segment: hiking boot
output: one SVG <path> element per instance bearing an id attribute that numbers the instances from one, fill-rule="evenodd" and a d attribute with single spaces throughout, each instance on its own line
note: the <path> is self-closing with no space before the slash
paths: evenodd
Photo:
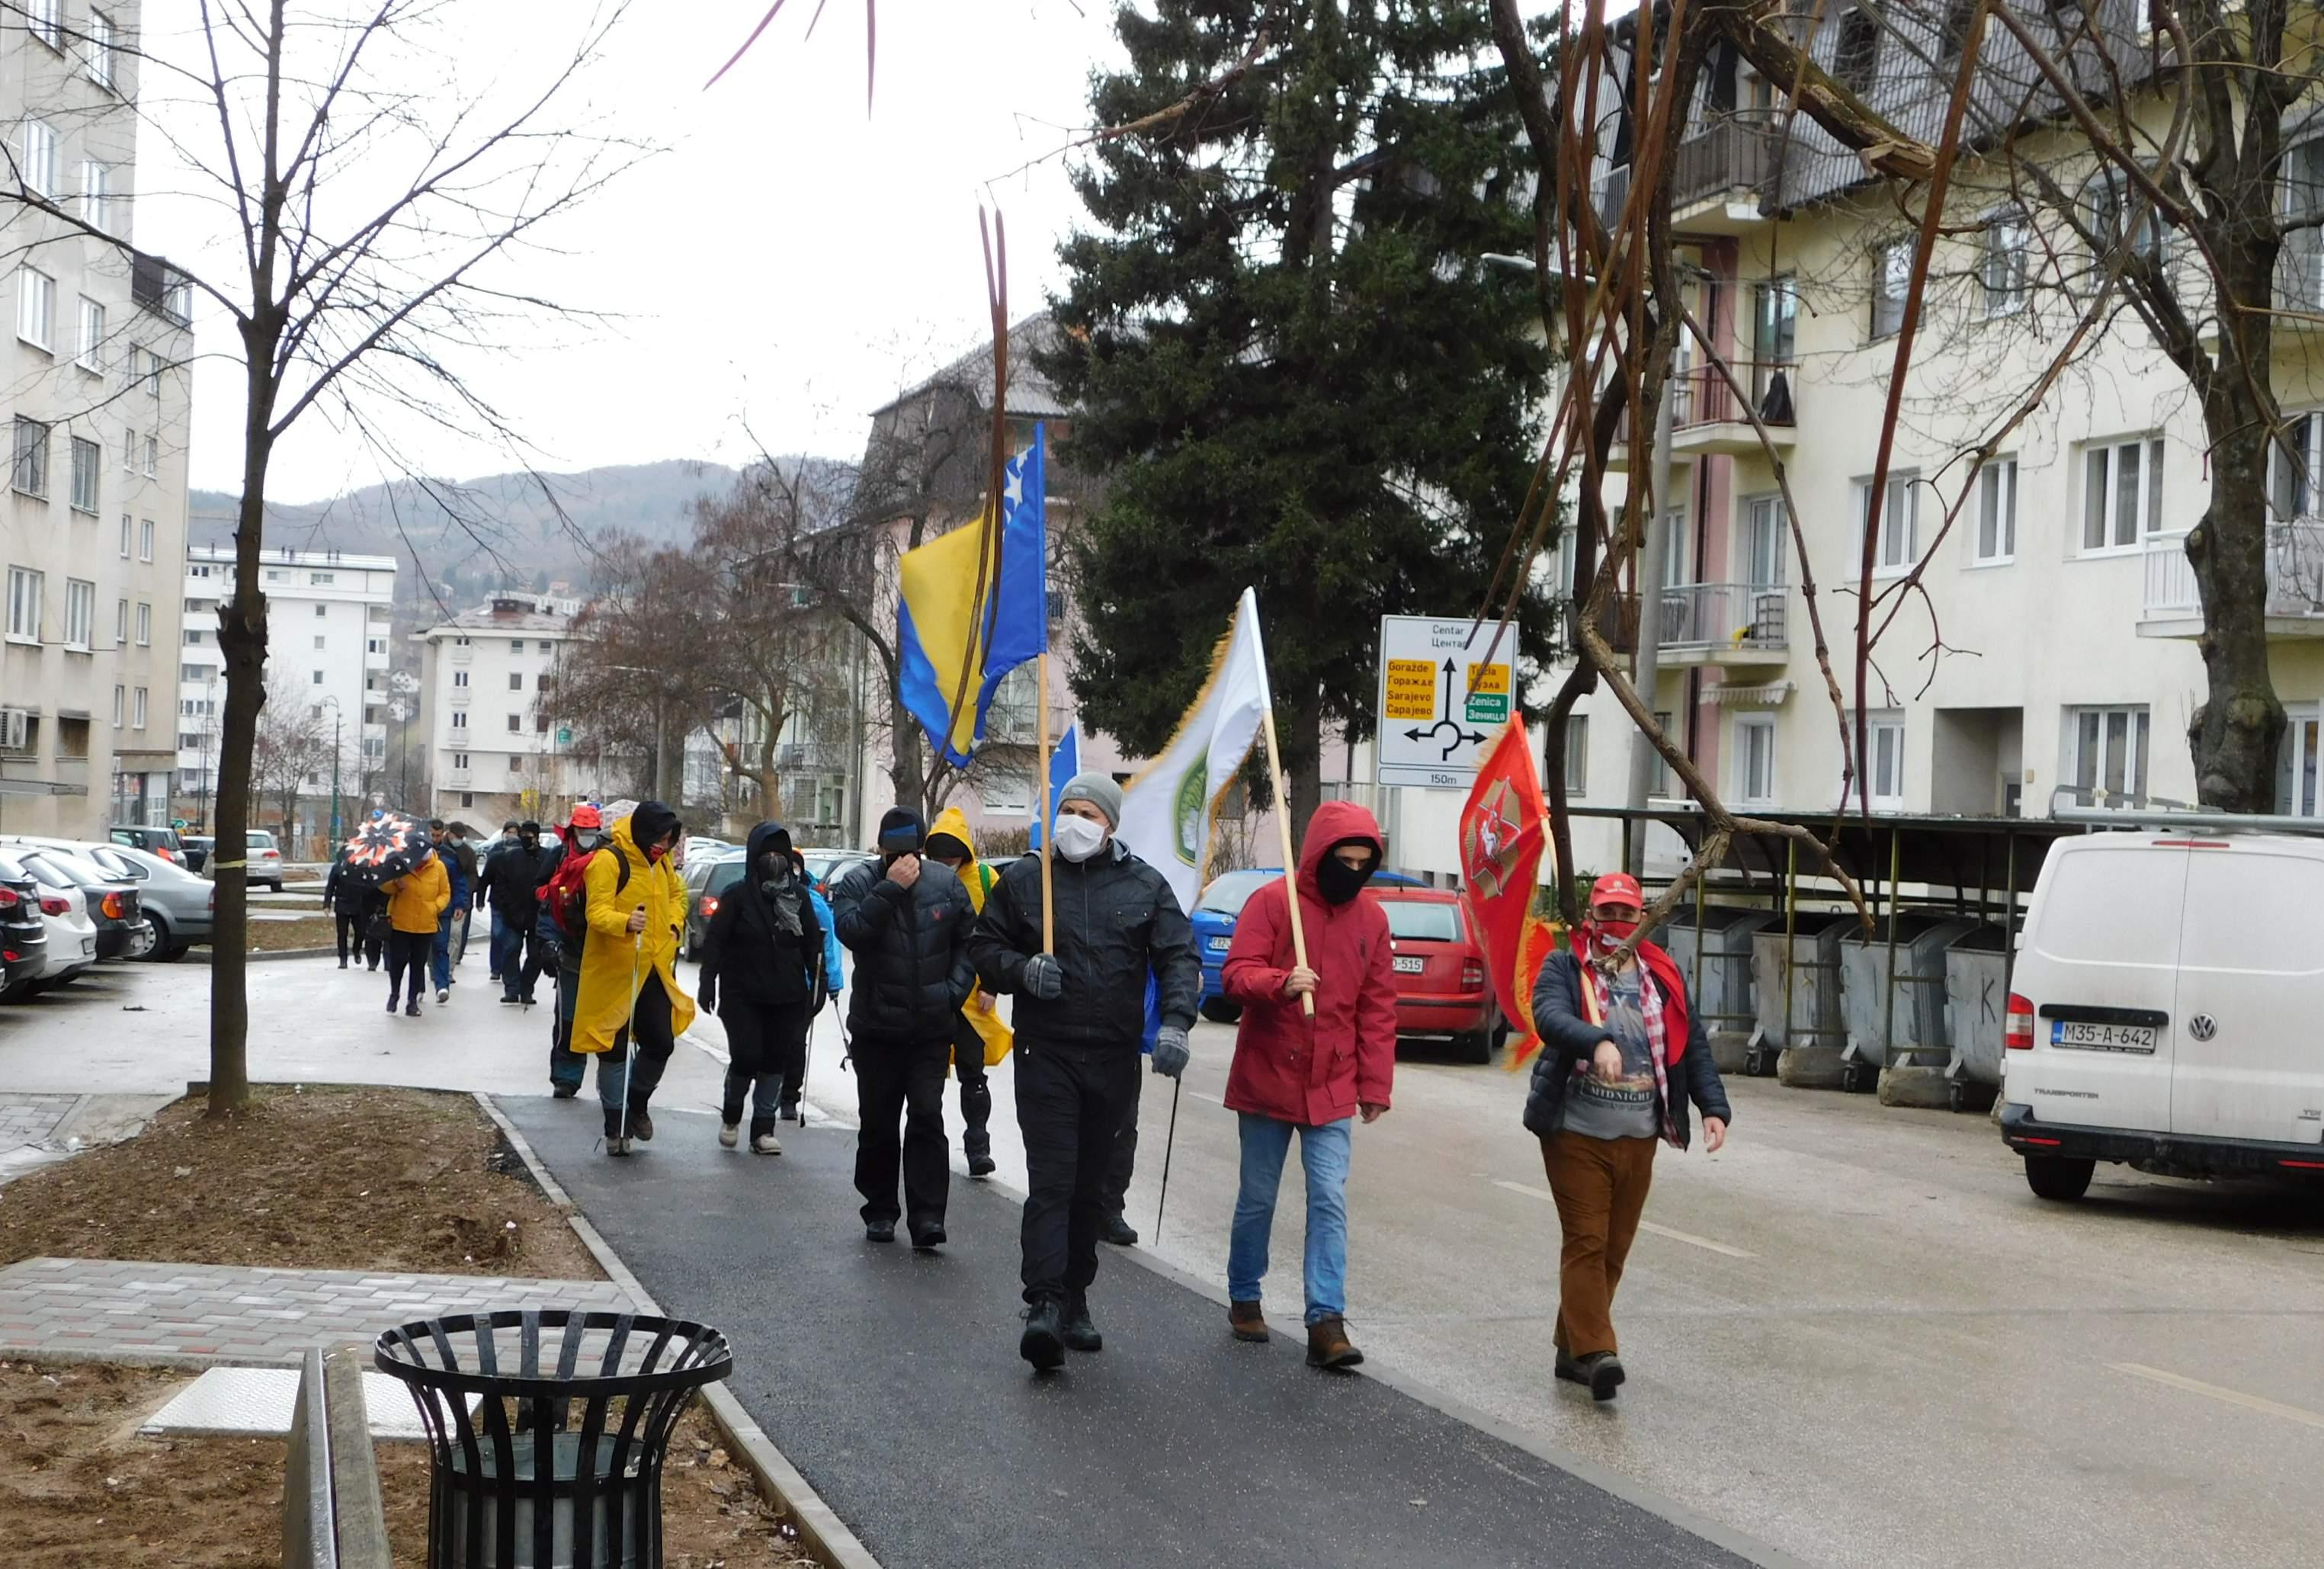
<path id="1" fill-rule="evenodd" d="M 866 1241 L 875 1243 L 892 1243 L 895 1236 L 895 1223 L 891 1221 L 866 1221 L 865 1225 Z"/>
<path id="2" fill-rule="evenodd" d="M 771 1131 L 756 1135 L 752 1141 L 752 1147 L 754 1152 L 762 1156 L 779 1156 L 782 1152 L 782 1148 L 775 1134 Z"/>
<path id="3" fill-rule="evenodd" d="M 399 1005 L 399 999 L 394 993 L 391 993 L 386 1004 L 386 1012 L 391 1015 L 397 1012 Z"/>
<path id="4" fill-rule="evenodd" d="M 573 1099 L 577 1096 L 579 1086 L 554 1085 L 552 1097 L 566 1100 Z"/>
<path id="5" fill-rule="evenodd" d="M 730 1122 L 722 1122 L 717 1140 L 722 1148 L 731 1149 L 737 1148 L 740 1140 L 741 1128 L 739 1123 Z"/>
<path id="6" fill-rule="evenodd" d="M 606 1153 L 612 1157 L 628 1157 L 632 1153 L 633 1140 L 615 1135 L 605 1140 Z"/>
<path id="7" fill-rule="evenodd" d="M 945 1227 L 940 1223 L 922 1225 L 912 1232 L 912 1246 L 917 1251 L 932 1252 L 947 1241 Z"/>
<path id="8" fill-rule="evenodd" d="M 1060 1332 L 1064 1344 L 1069 1349 L 1082 1352 L 1096 1352 L 1102 1351 L 1103 1343 L 1102 1334 L 1093 1323 L 1085 1297 L 1076 1295 L 1068 1301 L 1063 1316 Z"/>
<path id="9" fill-rule="evenodd" d="M 406 1017 L 418 1018 L 421 1016 L 421 1009 L 419 999 L 415 996 L 408 1003 L 405 1009 Z"/>
<path id="10" fill-rule="evenodd" d="M 504 1005 L 514 1005 L 520 1003 L 521 999 L 515 995 L 504 994 L 498 999 L 499 1002 Z"/>
<path id="11" fill-rule="evenodd" d="M 1269 1330 L 1263 1317 L 1260 1302 L 1257 1300 L 1230 1302 L 1230 1326 L 1235 1339 L 1249 1342 L 1267 1342 L 1269 1338 Z"/>
<path id="12" fill-rule="evenodd" d="M 972 1178 L 981 1179 L 990 1177 L 997 1169 L 997 1164 L 989 1154 L 978 1154 L 968 1157 L 968 1172 Z"/>
<path id="13" fill-rule="evenodd" d="M 633 1105 L 629 1112 L 629 1127 L 630 1136 L 639 1142 L 650 1142 L 654 1136 L 653 1123 L 647 1108 L 642 1105 Z"/>
<path id="14" fill-rule="evenodd" d="M 779 1120 L 789 1121 L 803 1126 L 803 1116 L 798 1101 L 785 1103 L 779 1110 Z"/>
<path id="15" fill-rule="evenodd" d="M 346 970 L 350 966 L 347 958 L 342 957 L 338 961 L 338 968 L 341 970 Z"/>
<path id="16" fill-rule="evenodd" d="M 1591 1352 L 1575 1361 L 1578 1371 L 1583 1373 L 1593 1399 L 1600 1402 L 1610 1401 L 1627 1377 L 1617 1354 L 1611 1352 Z"/>
<path id="17" fill-rule="evenodd" d="M 1061 1334 L 1059 1304 L 1054 1299 L 1046 1298 L 1029 1306 L 1024 1315 L 1025 1327 L 1020 1338 L 1019 1355 L 1038 1371 L 1053 1371 L 1063 1363 L 1065 1357 L 1065 1343 Z"/>
<path id="18" fill-rule="evenodd" d="M 1331 1316 L 1307 1325 L 1308 1347 L 1306 1361 L 1311 1367 L 1338 1369 L 1357 1366 L 1363 1361 L 1362 1353 L 1349 1342 L 1342 1317 Z"/>
<path id="19" fill-rule="evenodd" d="M 1136 1246 L 1139 1240 L 1139 1233 L 1128 1223 L 1124 1216 L 1118 1213 L 1108 1219 L 1101 1234 L 1102 1241 L 1118 1247 Z"/>

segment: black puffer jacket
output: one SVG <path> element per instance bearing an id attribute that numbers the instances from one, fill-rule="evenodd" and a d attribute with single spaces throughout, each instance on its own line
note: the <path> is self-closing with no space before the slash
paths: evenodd
<path id="1" fill-rule="evenodd" d="M 777 849 L 788 867 L 791 846 L 788 833 L 779 824 L 761 822 L 749 835 L 742 877 L 729 887 L 707 925 L 697 985 L 706 1006 L 715 997 L 734 998 L 764 1007 L 785 1007 L 807 1001 L 816 983 L 816 966 L 824 953 L 824 937 L 803 878 L 795 876 L 789 888 L 799 931 L 791 933 L 760 885 L 759 873 L 762 853 Z"/>
<path id="2" fill-rule="evenodd" d="M 1604 1027 L 1589 1022 L 1580 1003 L 1582 980 L 1579 959 L 1569 950 L 1551 953 L 1539 970 L 1532 1000 L 1533 1020 L 1545 1047 L 1536 1059 L 1523 1116 L 1525 1128 L 1541 1138 L 1555 1131 L 1574 1070 L 1606 1037 Z M 1691 1145 L 1690 1101 L 1702 1113 L 1731 1124 L 1733 1114 L 1699 1013 L 1693 1012 L 1680 975 L 1675 987 L 1649 964 L 1645 974 L 1661 993 L 1666 1025 L 1676 1020 L 1687 1037 L 1683 1055 L 1666 1075 L 1668 1117 L 1681 1149 Z"/>
<path id="3" fill-rule="evenodd" d="M 1058 1001 L 1043 1002 L 1023 990 L 1024 961 L 1042 949 L 1040 857 L 1023 856 L 1005 870 L 988 895 L 971 947 L 979 974 L 991 990 L 1017 994 L 1012 1020 L 1020 1038 L 1045 1045 L 1139 1051 L 1145 1020 L 1144 997 L 1148 974 L 1157 978 L 1158 1013 L 1163 1024 L 1191 1029 L 1199 1000 L 1201 974 L 1191 928 L 1165 877 L 1114 841 L 1086 862 L 1053 861 L 1056 955 L 1065 975 Z"/>
<path id="4" fill-rule="evenodd" d="M 844 945 L 856 955 L 849 1011 L 850 1029 L 862 1034 L 903 1039 L 949 1038 L 957 1012 L 974 983 L 966 947 L 975 914 L 966 891 L 948 866 L 923 858 L 918 881 L 908 890 L 887 880 L 881 861 L 858 863 L 833 887 L 830 899 L 836 932 Z"/>

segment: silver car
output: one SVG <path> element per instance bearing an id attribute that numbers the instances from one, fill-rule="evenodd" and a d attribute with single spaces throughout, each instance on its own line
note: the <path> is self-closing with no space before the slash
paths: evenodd
<path id="1" fill-rule="evenodd" d="M 209 942 L 215 928 L 215 886 L 204 877 L 152 852 L 118 843 L 78 841 L 36 836 L 15 836 L 16 842 L 63 850 L 93 863 L 110 875 L 134 880 L 140 892 L 141 916 L 145 931 L 143 956 L 158 961 L 180 960 L 191 946 Z"/>

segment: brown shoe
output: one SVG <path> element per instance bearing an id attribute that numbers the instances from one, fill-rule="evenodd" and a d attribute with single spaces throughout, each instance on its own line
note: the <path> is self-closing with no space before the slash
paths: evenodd
<path id="1" fill-rule="evenodd" d="M 1330 1317 L 1307 1325 L 1308 1342 L 1307 1362 L 1311 1367 L 1338 1369 L 1356 1366 L 1363 1361 L 1362 1353 L 1348 1341 L 1342 1318 Z"/>
<path id="2" fill-rule="evenodd" d="M 1231 1301 L 1230 1311 L 1231 1328 L 1235 1338 L 1248 1342 L 1264 1342 L 1269 1339 L 1268 1327 L 1264 1320 L 1259 1301 Z"/>

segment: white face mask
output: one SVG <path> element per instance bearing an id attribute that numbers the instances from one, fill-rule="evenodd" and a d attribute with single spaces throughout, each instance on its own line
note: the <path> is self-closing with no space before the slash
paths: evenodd
<path id="1" fill-rule="evenodd" d="M 1084 817 L 1061 812 L 1053 826 L 1056 851 L 1066 859 L 1077 863 L 1086 861 L 1098 853 L 1105 842 L 1107 830 L 1102 824 Z"/>

